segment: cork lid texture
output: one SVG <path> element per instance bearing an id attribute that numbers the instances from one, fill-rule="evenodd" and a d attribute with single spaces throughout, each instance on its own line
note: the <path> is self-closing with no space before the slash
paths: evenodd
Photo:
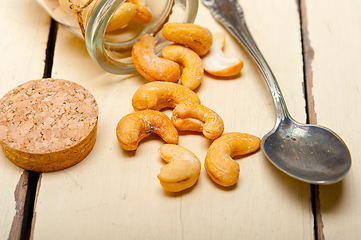
<path id="1" fill-rule="evenodd" d="M 95 99 L 91 93 L 83 87 L 76 83 L 70 81 L 58 79 L 40 79 L 30 81 L 20 85 L 3 96 L 0 100 L 0 143 L 7 157 L 14 162 L 12 154 L 6 154 L 10 151 L 15 151 L 17 156 L 24 154 L 33 154 L 32 162 L 36 162 L 38 156 L 50 154 L 54 160 L 54 153 L 64 153 L 68 149 L 87 146 L 91 150 L 95 141 L 96 129 L 98 118 L 98 106 Z M 90 144 L 82 144 L 90 134 L 93 134 L 94 143 Z M 22 166 L 20 162 L 19 166 L 28 169 L 32 168 Z M 73 151 L 75 155 L 77 151 Z M 52 170 L 60 170 L 56 168 Z"/>

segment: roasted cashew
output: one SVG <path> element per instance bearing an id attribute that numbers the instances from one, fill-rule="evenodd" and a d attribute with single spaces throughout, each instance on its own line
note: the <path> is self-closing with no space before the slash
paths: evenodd
<path id="1" fill-rule="evenodd" d="M 253 152 L 259 149 L 260 145 L 260 139 L 250 134 L 233 132 L 225 134 L 214 141 L 211 145 L 207 153 L 205 160 L 205 168 L 209 176 L 213 181 L 222 186 L 228 187 L 234 185 L 238 181 L 239 177 L 239 170 L 240 172 L 239 164 L 232 159 L 232 156 L 248 154 Z"/>
<path id="2" fill-rule="evenodd" d="M 59 0 L 59 4 L 64 11 L 70 15 L 77 15 L 78 19 L 79 26 L 84 36 L 84 28 L 85 24 L 93 11 L 94 7 L 98 2 L 98 0 Z M 124 2 L 116 11 L 109 21 L 106 31 L 112 31 L 123 28 L 127 27 L 133 18 L 138 14 L 136 5 L 128 2 Z"/>
<path id="3" fill-rule="evenodd" d="M 184 46 L 180 45 L 169 45 L 162 50 L 161 57 L 170 60 L 174 61 L 184 66 L 181 77 L 181 83 L 192 90 L 196 89 L 201 83 L 204 73 L 203 64 L 201 59 L 198 54 L 197 54 L 192 50 Z"/>
<path id="4" fill-rule="evenodd" d="M 205 71 L 215 76 L 227 77 L 236 75 L 241 71 L 244 65 L 243 61 L 236 57 L 230 58 L 226 57 L 223 51 L 224 46 L 225 42 L 225 33 L 220 32 L 213 35 L 213 43 L 208 54 L 202 58 L 204 66 Z"/>
<path id="5" fill-rule="evenodd" d="M 113 31 L 127 27 L 130 23 L 131 21 L 136 15 L 137 14 L 136 7 L 137 6 L 132 3 L 126 2 L 124 2 L 116 11 L 111 18 L 106 29 L 107 32 Z"/>
<path id="6" fill-rule="evenodd" d="M 136 12 L 137 12 L 133 19 L 133 21 L 146 24 L 151 22 L 152 20 L 152 14 L 149 9 L 145 6 L 145 1 L 137 0 L 127 0 L 127 2 L 129 2 L 133 3 L 136 7 Z"/>
<path id="7" fill-rule="evenodd" d="M 140 141 L 154 132 L 160 136 L 165 142 L 173 144 L 178 144 L 178 133 L 168 116 L 161 112 L 153 110 L 145 110 L 132 113 L 125 116 L 118 122 L 116 129 L 116 133 L 118 141 L 123 149 L 129 151 L 136 150 Z"/>
<path id="8" fill-rule="evenodd" d="M 149 34 L 145 34 L 140 37 L 135 43 L 132 50 L 132 57 L 133 63 L 136 68 L 141 75 L 150 81 L 159 81 L 174 82 L 178 82 L 180 75 L 180 69 L 178 64 L 170 60 L 160 58 L 156 55 L 154 51 L 156 43 L 156 39 Z"/>
<path id="9" fill-rule="evenodd" d="M 135 111 L 149 109 L 160 110 L 164 108 L 169 107 L 173 108 L 181 102 L 191 102 L 200 103 L 200 100 L 196 93 L 184 86 L 176 83 L 162 82 L 150 82 L 143 85 L 137 90 L 133 96 L 132 101 L 132 105 Z"/>
<path id="10" fill-rule="evenodd" d="M 176 128 L 181 131 L 194 131 L 203 132 L 204 136 L 209 139 L 215 139 L 222 135 L 224 129 L 224 125 L 223 121 L 219 115 L 215 112 L 207 107 L 197 103 L 192 103 L 184 102 L 178 104 L 173 110 L 171 119 Z"/>
<path id="11" fill-rule="evenodd" d="M 212 43 L 212 34 L 209 29 L 195 24 L 187 23 L 168 23 L 163 27 L 162 31 L 163 37 L 169 41 L 184 45 L 185 45 L 195 51 L 199 56 L 203 56 L 208 52 L 211 47 Z"/>
<path id="12" fill-rule="evenodd" d="M 160 183 L 165 190 L 172 192 L 178 192 L 191 187 L 196 183 L 199 177 L 201 169 L 201 164 L 199 160 L 195 154 L 185 148 L 181 147 L 177 145 L 169 144 L 165 144 L 159 149 L 159 153 L 163 159 L 168 163 L 162 167 L 158 176 Z"/>

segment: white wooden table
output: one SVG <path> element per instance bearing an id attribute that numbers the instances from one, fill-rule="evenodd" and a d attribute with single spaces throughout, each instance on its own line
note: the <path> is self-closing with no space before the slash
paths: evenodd
<path id="1" fill-rule="evenodd" d="M 37 174 L 19 169 L 0 152 L 0 239 L 208 239 L 361 239 L 361 140 L 361 67 L 361 2 L 357 0 L 303 0 L 299 1 L 283 0 L 239 0 L 244 10 L 249 28 L 263 54 L 277 77 L 292 116 L 298 121 L 316 123 L 329 127 L 339 134 L 348 145 L 353 161 L 351 171 L 342 182 L 326 186 L 312 186 L 289 177 L 278 170 L 267 160 L 261 151 L 247 157 L 237 159 L 241 169 L 240 179 L 236 186 L 226 189 L 218 187 L 208 178 L 203 166 L 199 181 L 192 189 L 171 194 L 164 191 L 156 177 L 163 163 L 156 150 L 164 143 L 159 137 L 153 136 L 142 142 L 135 154 L 122 151 L 115 137 L 115 127 L 120 118 L 132 111 L 131 98 L 134 92 L 146 82 L 140 75 L 120 76 L 106 73 L 92 61 L 87 52 L 83 41 L 62 27 L 51 23 L 50 16 L 33 0 L 0 0 L 0 27 L 1 31 L 0 56 L 0 96 L 23 82 L 44 77 L 62 78 L 77 82 L 91 91 L 97 100 L 100 112 L 96 145 L 90 155 L 80 163 L 68 169 L 51 173 Z M 230 79 L 216 79 L 206 74 L 200 87 L 196 91 L 204 104 L 217 112 L 225 121 L 225 132 L 237 131 L 250 133 L 261 137 L 274 126 L 276 116 L 273 102 L 266 84 L 256 66 L 242 48 L 227 34 L 225 54 L 239 56 L 246 64 L 240 75 Z M 206 152 L 211 142 L 199 134 L 180 134 L 180 145 L 193 151 L 203 163 Z M 206 8 L 201 3 L 195 23 L 209 28 L 212 32 L 225 31 L 214 19 Z M 52 37 L 56 32 L 55 49 L 51 49 Z"/>

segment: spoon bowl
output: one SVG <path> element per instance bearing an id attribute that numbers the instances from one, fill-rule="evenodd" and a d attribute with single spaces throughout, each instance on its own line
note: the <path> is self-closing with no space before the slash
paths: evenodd
<path id="1" fill-rule="evenodd" d="M 209 8 L 214 16 L 244 48 L 254 60 L 265 79 L 271 92 L 275 105 L 277 116 L 277 120 L 274 129 L 263 137 L 261 143 L 261 148 L 268 159 L 279 169 L 290 176 L 305 182 L 316 184 L 331 184 L 339 181 L 349 172 L 351 165 L 351 159 L 349 151 L 343 140 L 332 131 L 324 127 L 314 125 L 298 123 L 291 118 L 282 94 L 276 79 L 269 66 L 258 48 L 249 31 L 246 24 L 243 11 L 237 0 L 202 0 L 203 4 Z"/>
<path id="2" fill-rule="evenodd" d="M 268 159 L 280 170 L 293 177 L 302 181 L 317 184 L 329 184 L 337 182 L 343 178 L 350 169 L 351 164 L 349 151 L 340 137 L 330 130 L 324 127 L 299 123 L 290 118 L 285 118 L 270 132 L 263 137 L 261 143 L 261 148 Z"/>

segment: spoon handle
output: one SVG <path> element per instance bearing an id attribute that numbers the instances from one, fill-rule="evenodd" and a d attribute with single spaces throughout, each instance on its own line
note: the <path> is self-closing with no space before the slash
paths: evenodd
<path id="1" fill-rule="evenodd" d="M 279 121 L 290 117 L 282 94 L 280 88 L 274 75 L 268 64 L 260 51 L 257 46 L 254 40 L 247 27 L 245 20 L 243 11 L 241 7 L 236 0 L 202 0 L 204 5 L 210 8 L 211 11 L 214 16 L 231 34 L 245 49 L 254 60 L 258 66 L 264 77 L 268 85 L 272 95 L 275 104 L 277 115 L 277 121 Z"/>

